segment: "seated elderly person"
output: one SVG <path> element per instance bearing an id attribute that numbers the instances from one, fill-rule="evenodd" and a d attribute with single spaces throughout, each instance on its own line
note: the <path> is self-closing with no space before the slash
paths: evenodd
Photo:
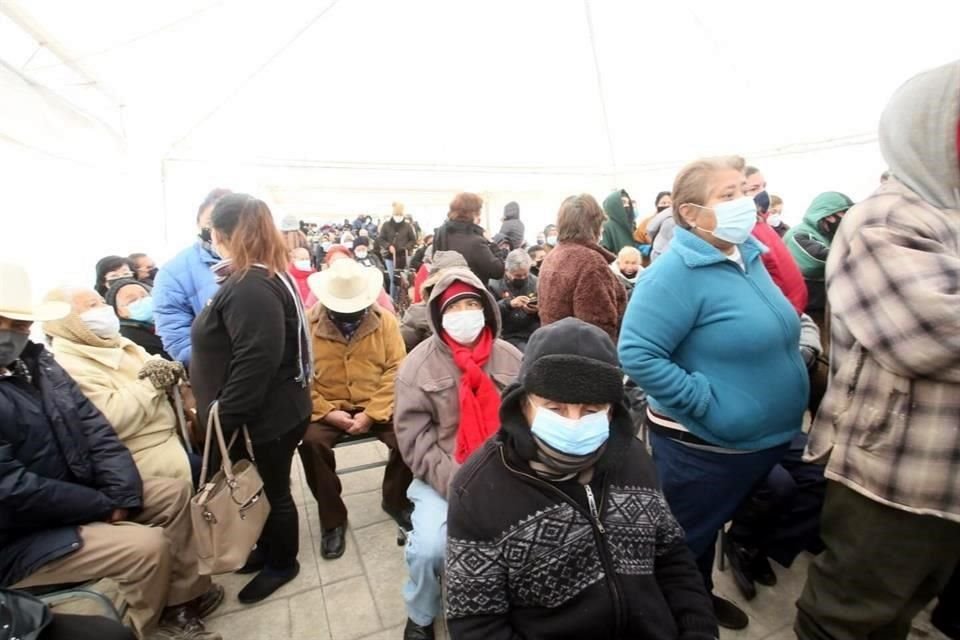
<path id="1" fill-rule="evenodd" d="M 349 260 L 335 261 L 326 271 L 311 276 L 308 282 L 318 302 L 309 312 L 315 369 L 312 387 L 313 416 L 299 450 L 308 484 L 317 502 L 321 527 L 321 556 L 326 559 L 338 558 L 345 552 L 347 509 L 340 496 L 342 487 L 336 472 L 336 459 L 332 448 L 347 436 L 374 435 L 388 446 L 390 451 L 382 486 L 382 509 L 408 530 L 411 506 L 405 495 L 413 476 L 398 452 L 392 421 L 394 409 L 394 384 L 405 350 L 396 317 L 374 303 L 382 288 L 381 271 Z"/>
<path id="2" fill-rule="evenodd" d="M 657 485 L 657 475 L 643 444 L 635 438 L 625 399 L 616 346 L 604 331 L 575 318 L 566 318 L 536 331 L 529 342 L 517 383 L 505 390 L 500 410 L 501 430 L 466 462 L 450 484 L 445 582 L 448 625 L 451 638 L 587 638 L 712 639 L 719 636 L 712 605 L 682 531 Z"/>
<path id="3" fill-rule="evenodd" d="M 404 590 L 408 619 L 403 636 L 405 640 L 434 638 L 433 623 L 442 610 L 440 581 L 446 544 L 447 500 L 449 485 L 461 464 L 499 428 L 500 391 L 515 381 L 522 356 L 512 345 L 500 339 L 500 318 L 496 300 L 468 268 L 454 267 L 446 269 L 432 291 L 428 306 L 433 335 L 417 347 L 405 360 L 397 376 L 395 425 L 400 450 L 415 476 L 407 495 L 414 502 L 413 529 L 405 549 L 409 578 Z"/>
<path id="4" fill-rule="evenodd" d="M 530 337 L 540 326 L 537 296 L 537 277 L 531 274 L 532 260 L 526 250 L 516 249 L 509 253 L 505 261 L 505 274 L 504 278 L 491 284 L 491 291 L 497 299 L 500 309 L 503 327 L 502 338 L 523 352 Z"/>
<path id="5" fill-rule="evenodd" d="M 15 265 L 0 265 L 0 544 L 0 587 L 23 588 L 109 578 L 117 582 L 121 597 L 128 605 L 127 616 L 139 638 L 174 640 L 220 640 L 220 634 L 204 631 L 202 620 L 222 602 L 223 590 L 198 574 L 197 551 L 188 508 L 192 490 L 189 482 L 171 478 L 141 477 L 131 455 L 101 412 L 84 396 L 77 385 L 41 344 L 32 343 L 28 337 L 34 321 L 51 322 L 71 314 L 70 305 L 58 301 L 32 305 L 29 278 L 24 270 Z"/>
<path id="6" fill-rule="evenodd" d="M 120 335 L 120 321 L 110 306 L 92 289 L 58 289 L 47 296 L 47 300 L 70 304 L 71 312 L 63 318 L 43 323 L 43 331 L 52 338 L 51 350 L 57 362 L 75 381 L 83 393 L 104 416 L 130 451 L 141 475 L 191 480 L 191 465 L 178 433 L 176 416 L 167 394 L 168 388 L 178 382 L 183 373 L 182 365 L 149 355 L 143 348 Z"/>
<path id="7" fill-rule="evenodd" d="M 104 297 L 106 303 L 113 308 L 120 320 L 120 334 L 140 346 L 151 355 L 157 355 L 167 360 L 173 360 L 163 348 L 162 339 L 156 334 L 152 287 L 143 282 L 129 277 L 112 282 Z"/>
<path id="8" fill-rule="evenodd" d="M 642 263 L 642 255 L 639 250 L 631 246 L 627 246 L 622 248 L 618 254 L 616 262 L 611 263 L 610 268 L 624 287 L 627 293 L 628 301 L 632 294 L 633 290 L 640 274 L 643 270 Z"/>
<path id="9" fill-rule="evenodd" d="M 467 264 L 462 255 L 454 251 L 441 251 L 432 256 L 430 263 L 424 266 L 429 267 L 429 274 L 422 284 L 421 289 L 423 301 L 412 304 L 404 314 L 401 325 L 401 331 L 407 352 L 411 352 L 415 347 L 432 335 L 432 329 L 430 321 L 427 302 L 435 285 L 443 275 L 445 269 L 453 267 L 462 267 L 467 268 Z"/>

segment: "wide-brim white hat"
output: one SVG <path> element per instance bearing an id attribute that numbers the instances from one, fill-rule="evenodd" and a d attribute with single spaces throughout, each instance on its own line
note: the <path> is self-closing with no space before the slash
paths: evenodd
<path id="1" fill-rule="evenodd" d="M 331 311 L 343 313 L 355 313 L 372 305 L 377 299 L 382 289 L 383 283 L 382 273 L 377 268 L 364 266 L 352 260 L 340 259 L 332 263 L 328 269 L 311 275 L 307 280 L 309 288 L 323 306 Z"/>
<path id="2" fill-rule="evenodd" d="M 70 313 L 71 309 L 69 304 L 55 301 L 34 303 L 30 279 L 26 271 L 18 265 L 6 263 L 0 263 L 0 316 L 19 321 L 44 322 L 61 319 Z"/>

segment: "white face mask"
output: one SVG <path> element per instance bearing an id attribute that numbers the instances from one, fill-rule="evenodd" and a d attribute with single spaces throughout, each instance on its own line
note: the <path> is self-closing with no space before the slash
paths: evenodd
<path id="1" fill-rule="evenodd" d="M 362 250 L 358 249 L 355 251 L 355 255 L 358 260 L 362 260 L 367 258 L 368 254 L 367 250 Z"/>
<path id="2" fill-rule="evenodd" d="M 767 219 L 767 223 L 772 227 L 779 227 L 782 221 L 782 218 L 780 214 L 770 214 Z"/>
<path id="3" fill-rule="evenodd" d="M 467 310 L 443 314 L 442 323 L 443 328 L 452 339 L 461 344 L 468 345 L 476 341 L 486 324 L 484 310 Z"/>
<path id="4" fill-rule="evenodd" d="M 348 249 L 353 249 L 354 243 L 351 241 L 345 241 L 340 244 Z"/>
<path id="5" fill-rule="evenodd" d="M 296 269 L 303 271 L 308 271 L 312 268 L 312 264 L 310 260 L 298 260 L 293 263 Z"/>
<path id="6" fill-rule="evenodd" d="M 556 236 L 547 236 L 546 241 L 547 245 L 552 246 L 556 246 L 558 242 L 558 237 Z"/>
<path id="7" fill-rule="evenodd" d="M 120 326 L 119 319 L 113 309 L 108 306 L 101 306 L 89 310 L 80 315 L 80 318 L 91 332 L 95 335 L 103 339 L 108 339 L 116 337 L 119 333 Z"/>

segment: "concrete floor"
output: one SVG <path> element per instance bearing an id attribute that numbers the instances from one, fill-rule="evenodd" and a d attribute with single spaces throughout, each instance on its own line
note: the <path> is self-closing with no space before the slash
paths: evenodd
<path id="1" fill-rule="evenodd" d="M 302 639 L 307 640 L 400 640 L 406 617 L 401 591 L 406 575 L 403 551 L 396 543 L 396 525 L 380 508 L 380 485 L 383 469 L 377 468 L 342 476 L 345 500 L 350 514 L 347 549 L 343 557 L 333 561 L 322 560 L 318 549 L 320 533 L 316 505 L 305 483 L 297 460 L 293 483 L 295 499 L 301 510 L 301 572 L 298 578 L 258 606 L 246 607 L 237 602 L 236 595 L 250 577 L 229 575 L 216 578 L 227 590 L 226 601 L 208 621 L 208 627 L 222 633 L 224 640 Z M 756 599 L 748 603 L 741 600 L 728 572 L 715 574 L 717 592 L 741 605 L 751 618 L 750 627 L 740 632 L 721 631 L 721 640 L 785 640 L 795 637 L 792 630 L 796 600 L 803 586 L 811 557 L 802 556 L 789 571 L 775 565 L 779 579 L 775 588 L 761 588 Z M 342 468 L 386 459 L 386 449 L 377 442 L 337 449 L 338 463 Z M 928 613 L 922 613 L 915 621 L 911 639 L 948 640 L 930 626 Z M 447 638 L 444 628 L 440 629 L 439 638 Z"/>

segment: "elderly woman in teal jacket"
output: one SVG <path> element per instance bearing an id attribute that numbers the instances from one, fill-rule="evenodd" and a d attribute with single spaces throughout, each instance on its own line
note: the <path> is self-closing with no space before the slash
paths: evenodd
<path id="1" fill-rule="evenodd" d="M 799 351 L 800 321 L 794 309 L 774 283 L 760 260 L 765 247 L 749 235 L 757 217 L 754 202 L 743 194 L 743 158 L 727 157 L 696 161 L 683 169 L 675 180 L 673 195 L 677 227 L 671 249 L 640 276 L 623 322 L 619 351 L 625 372 L 649 394 L 647 418 L 654 458 L 666 498 L 686 533 L 687 542 L 696 557 L 708 589 L 712 589 L 711 575 L 716 535 L 750 491 L 784 455 L 793 437 L 800 431 L 809 389 L 807 371 Z M 729 628 L 744 628 L 749 620 L 731 603 L 713 595 L 719 623 Z"/>

